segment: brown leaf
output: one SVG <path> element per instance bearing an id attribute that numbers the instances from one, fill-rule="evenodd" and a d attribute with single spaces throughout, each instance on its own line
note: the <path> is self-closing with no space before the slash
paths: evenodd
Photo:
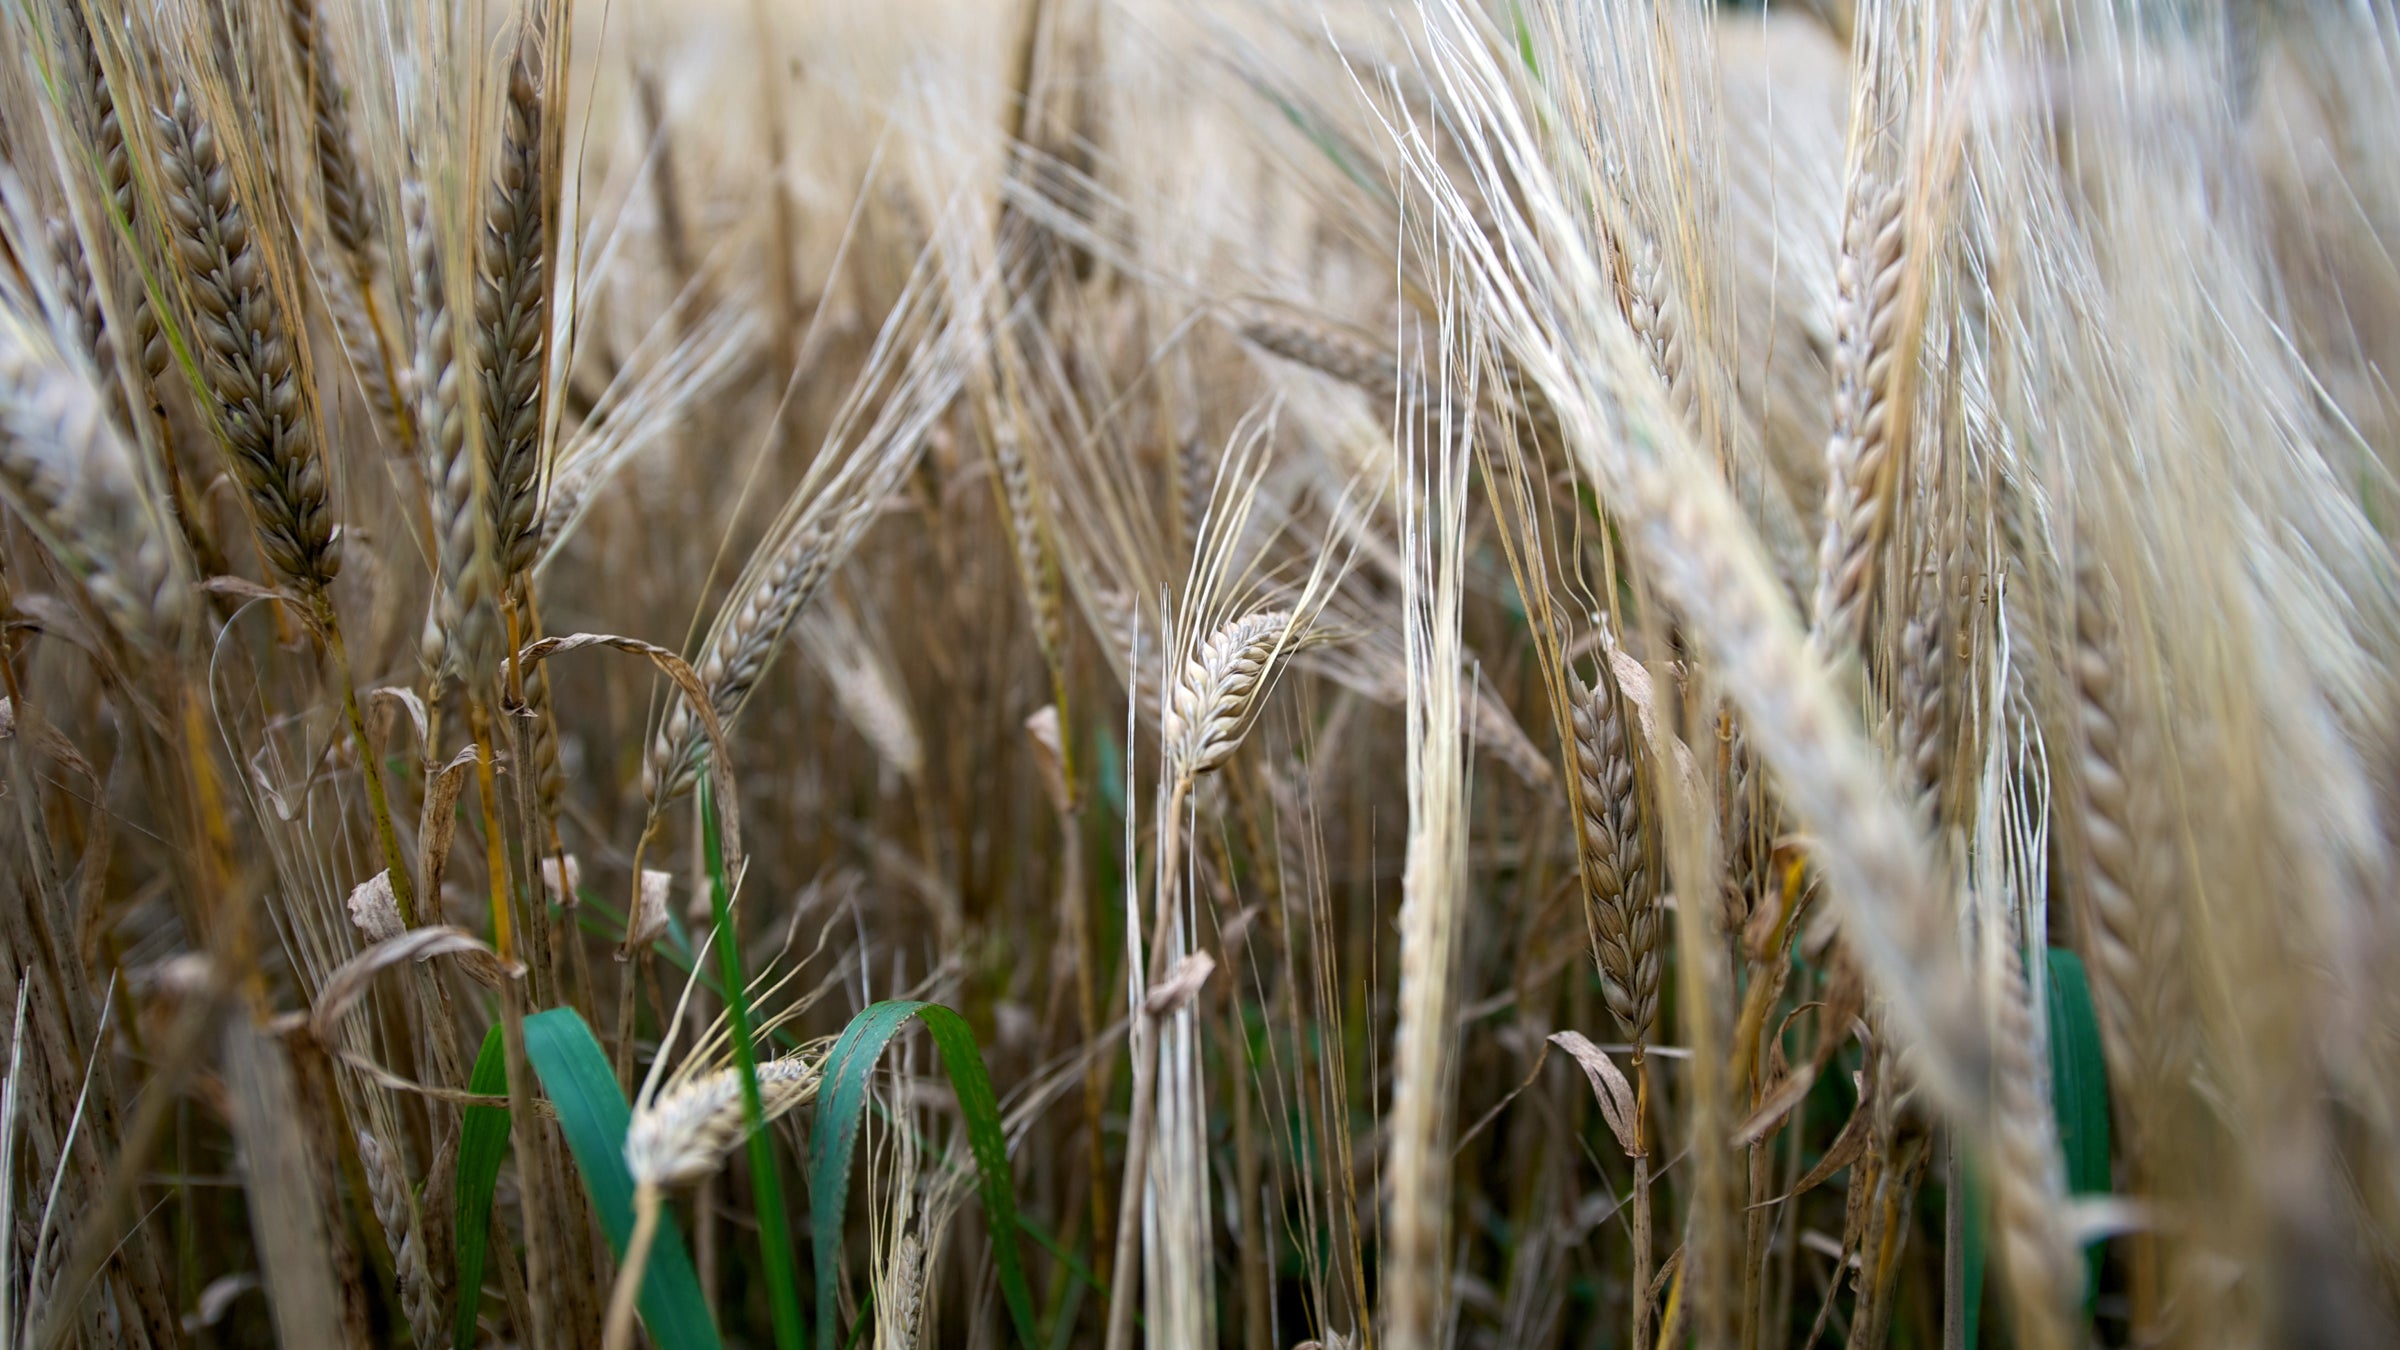
<path id="1" fill-rule="evenodd" d="M 638 639 L 610 634 L 581 633 L 542 639 L 525 646 L 516 657 L 521 668 L 528 668 L 554 655 L 597 645 L 646 657 L 680 689 L 703 726 L 707 738 L 709 771 L 724 839 L 726 875 L 737 878 L 743 874 L 738 802 L 727 758 L 726 731 L 703 684 L 689 664 L 672 651 Z"/>
<path id="2" fill-rule="evenodd" d="M 1598 1099 L 1604 1118 L 1628 1157 L 1641 1156 L 1637 1131 L 1637 1102 L 1632 1086 L 1607 1053 L 1580 1033 L 1570 1030 L 1553 1033 L 1547 1040 L 1568 1052 L 1583 1069 Z"/>
<path id="3" fill-rule="evenodd" d="M 420 928 L 373 945 L 339 965 L 326 979 L 309 1014 L 310 1031 L 319 1044 L 331 1047 L 339 1044 L 336 1038 L 339 1022 L 364 994 L 377 974 L 401 963 L 447 954 L 479 954 L 497 963 L 496 953 L 478 938 L 462 929 L 440 926 Z"/>
<path id="4" fill-rule="evenodd" d="M 1194 998 L 1216 966 L 1213 957 L 1205 951 L 1194 951 L 1180 959 L 1161 982 L 1150 990 L 1144 1002 L 1144 1009 L 1151 1017 L 1164 1017 L 1172 1014 Z"/>

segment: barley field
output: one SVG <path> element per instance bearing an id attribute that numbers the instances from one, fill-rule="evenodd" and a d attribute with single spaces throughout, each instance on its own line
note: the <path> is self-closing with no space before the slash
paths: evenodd
<path id="1" fill-rule="evenodd" d="M 0 19 L 0 1347 L 1237 1348 L 1241 1350 L 2400 1346 L 2400 13 L 2371 0 L 883 0 L 8 0 Z"/>

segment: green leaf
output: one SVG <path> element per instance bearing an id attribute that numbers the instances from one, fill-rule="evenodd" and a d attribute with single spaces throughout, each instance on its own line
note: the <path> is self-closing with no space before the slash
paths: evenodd
<path id="1" fill-rule="evenodd" d="M 557 1111 L 560 1125 L 613 1250 L 621 1259 L 633 1226 L 634 1182 L 625 1165 L 622 1150 L 631 1115 L 606 1056 L 581 1016 L 563 1007 L 529 1017 L 524 1024 L 526 1055 Z M 662 1215 L 638 1302 L 644 1324 L 660 1350 L 715 1350 L 722 1345 L 679 1231 L 670 1215 Z"/>
<path id="2" fill-rule="evenodd" d="M 1966 1350 L 1976 1350 L 1979 1345 L 1981 1311 L 1989 1261 L 1989 1199 L 1982 1177 L 1967 1158 L 1961 1156 L 1957 1170 L 1961 1193 L 1954 1202 L 1964 1205 L 1961 1302 L 1963 1341 Z"/>
<path id="3" fill-rule="evenodd" d="M 722 985 L 732 1025 L 731 1048 L 741 1079 L 754 1208 L 759 1225 L 762 1262 L 770 1298 L 774 1333 L 779 1350 L 802 1350 L 805 1340 L 794 1273 L 794 1258 L 772 1135 L 766 1128 L 757 1074 L 746 985 L 733 923 L 717 816 L 711 785 L 705 782 L 699 788 L 706 867 L 710 879 L 712 912 Z"/>
<path id="4" fill-rule="evenodd" d="M 2055 1113 L 2069 1195 L 2106 1194 L 2110 1188 L 2110 1132 L 2106 1074 L 2100 1035 L 2083 963 L 2073 951 L 2054 946 L 2047 949 L 2047 1007 Z M 2087 1255 L 2086 1313 L 2098 1286 L 2101 1251 L 2095 1242 Z"/>
<path id="5" fill-rule="evenodd" d="M 508 1152 L 511 1121 L 506 1108 L 472 1106 L 465 1108 L 456 1163 L 456 1204 L 455 1235 L 458 1301 L 454 1331 L 454 1350 L 469 1350 L 474 1341 L 487 1250 L 494 1190 L 501 1162 Z M 488 1030 L 471 1075 L 468 1090 L 476 1095 L 505 1096 L 507 1089 L 502 1030 L 497 1024 Z"/>
<path id="6" fill-rule="evenodd" d="M 1031 1297 L 1019 1259 L 1015 1195 L 997 1105 L 971 1030 L 959 1014 L 941 1005 L 914 1001 L 883 1001 L 869 1006 L 853 1018 L 826 1059 L 809 1165 L 819 1344 L 836 1345 L 839 1236 L 847 1199 L 851 1154 L 875 1065 L 885 1047 L 913 1017 L 921 1021 L 933 1037 L 960 1104 L 980 1177 L 982 1197 L 1003 1295 L 1020 1344 L 1039 1347 Z"/>

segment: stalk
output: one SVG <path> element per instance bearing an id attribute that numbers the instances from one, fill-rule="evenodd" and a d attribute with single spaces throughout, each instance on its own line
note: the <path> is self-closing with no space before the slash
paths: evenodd
<path id="1" fill-rule="evenodd" d="M 1140 1267 L 1141 1209 L 1146 1190 L 1148 1152 L 1154 1127 L 1159 1031 L 1145 1008 L 1130 1009 L 1143 1032 L 1137 1043 L 1126 1157 L 1118 1210 L 1105 1350 L 1129 1350 L 1132 1330 L 1132 1289 Z M 1180 864 L 1180 822 L 1192 779 L 1180 773 L 1173 783 L 1163 820 L 1147 985 L 1155 985 L 1166 976 L 1163 935 L 1172 919 Z"/>

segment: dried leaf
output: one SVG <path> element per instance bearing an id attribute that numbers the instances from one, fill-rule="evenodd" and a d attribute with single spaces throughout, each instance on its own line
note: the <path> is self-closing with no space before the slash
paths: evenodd
<path id="1" fill-rule="evenodd" d="M 429 778 L 420 822 L 420 873 L 428 908 L 417 916 L 422 923 L 441 919 L 441 880 L 456 824 L 455 806 L 464 789 L 466 770 L 476 762 L 477 749 L 469 745 Z"/>
<path id="2" fill-rule="evenodd" d="M 691 666 L 672 651 L 638 639 L 608 634 L 584 633 L 541 639 L 523 648 L 516 658 L 524 670 L 554 655 L 596 645 L 646 657 L 680 689 L 702 724 L 707 737 L 709 772 L 716 791 L 729 875 L 740 875 L 742 860 L 737 800 L 725 750 L 729 743 L 721 721 L 706 690 Z"/>
<path id="3" fill-rule="evenodd" d="M 398 908 L 388 869 L 377 873 L 353 889 L 346 903 L 351 920 L 370 943 L 378 943 L 401 937 L 405 930 Z"/>
<path id="4" fill-rule="evenodd" d="M 372 730 L 378 743 L 385 739 L 391 714 L 389 709 L 395 705 L 411 719 L 419 746 L 429 746 L 429 714 L 423 699 L 411 689 L 400 686 L 381 686 L 368 691 L 366 697 L 369 709 L 376 716 Z"/>
<path id="5" fill-rule="evenodd" d="M 1153 1017 L 1163 1017 L 1173 1014 L 1195 997 L 1215 968 L 1214 958 L 1205 951 L 1194 951 L 1181 958 L 1158 984 L 1150 990 L 1144 1001 L 1144 1010 Z"/>
<path id="6" fill-rule="evenodd" d="M 333 1046 L 339 1021 L 364 994 L 377 973 L 402 963 L 447 954 L 477 953 L 497 962 L 497 955 L 480 939 L 462 929 L 438 926 L 419 928 L 375 944 L 338 966 L 327 978 L 312 1007 L 309 1020 L 312 1033 L 320 1045 Z"/>
<path id="7" fill-rule="evenodd" d="M 1547 1040 L 1568 1052 L 1583 1069 L 1598 1099 L 1604 1118 L 1628 1157 L 1641 1156 L 1637 1133 L 1637 1102 L 1632 1086 L 1607 1053 L 1581 1033 L 1570 1030 L 1553 1033 Z"/>

